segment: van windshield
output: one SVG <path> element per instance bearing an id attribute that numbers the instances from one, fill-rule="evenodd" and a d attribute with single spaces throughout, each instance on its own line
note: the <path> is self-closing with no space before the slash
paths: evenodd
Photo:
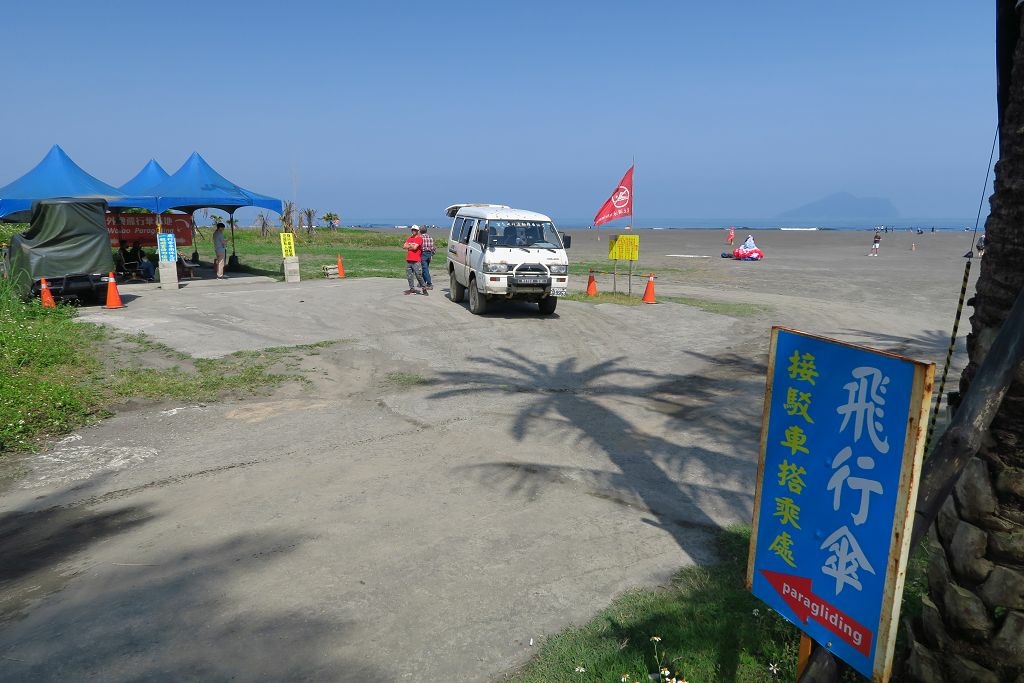
<path id="1" fill-rule="evenodd" d="M 490 246 L 503 247 L 518 247 L 555 248 L 559 249 L 563 248 L 558 234 L 553 224 L 547 221 L 503 220 L 488 220 L 487 225 Z"/>

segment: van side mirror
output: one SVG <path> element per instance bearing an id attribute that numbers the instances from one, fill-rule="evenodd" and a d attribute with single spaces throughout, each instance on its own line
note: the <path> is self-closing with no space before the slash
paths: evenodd
<path id="1" fill-rule="evenodd" d="M 561 238 L 565 249 L 569 249 L 571 246 L 571 242 L 572 240 L 571 235 L 567 235 L 563 233 L 559 233 Z"/>

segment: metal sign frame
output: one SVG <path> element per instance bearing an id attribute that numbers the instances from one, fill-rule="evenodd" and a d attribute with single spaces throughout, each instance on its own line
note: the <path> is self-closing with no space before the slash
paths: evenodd
<path id="1" fill-rule="evenodd" d="M 746 586 L 757 596 L 816 641 L 872 681 L 885 682 L 889 679 L 909 548 L 910 532 L 924 445 L 924 433 L 934 377 L 934 365 L 781 327 L 772 329 Z"/>

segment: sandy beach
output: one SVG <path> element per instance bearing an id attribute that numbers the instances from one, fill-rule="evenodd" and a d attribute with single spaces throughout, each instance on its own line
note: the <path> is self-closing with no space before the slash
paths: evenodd
<path id="1" fill-rule="evenodd" d="M 937 362 L 944 359 L 967 260 L 963 255 L 972 249 L 973 237 L 969 232 L 884 233 L 879 256 L 868 256 L 872 231 L 757 231 L 751 234 L 766 256 L 761 262 L 745 262 L 720 258 L 727 249 L 725 230 L 639 230 L 632 232 L 640 237 L 639 260 L 634 265 L 633 293 L 642 292 L 648 272 L 655 272 L 658 295 L 695 297 L 719 301 L 743 301 L 772 307 L 767 322 L 918 355 Z M 603 262 L 611 272 L 613 263 L 607 259 L 609 237 L 626 232 L 598 230 L 570 230 L 573 239 L 569 258 L 576 262 Z M 972 295 L 980 268 L 980 259 L 973 259 L 967 297 Z M 612 275 L 596 274 L 599 291 L 611 291 Z M 627 262 L 619 261 L 618 291 L 624 291 Z M 966 333 L 971 308 L 965 308 L 960 337 Z M 587 281 L 577 277 L 572 288 L 584 289 Z M 747 233 L 736 233 L 737 245 Z"/>

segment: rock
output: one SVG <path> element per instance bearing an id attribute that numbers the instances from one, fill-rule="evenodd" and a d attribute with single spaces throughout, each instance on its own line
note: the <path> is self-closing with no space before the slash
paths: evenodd
<path id="1" fill-rule="evenodd" d="M 946 499 L 940 509 L 936 520 L 935 527 L 938 532 L 941 542 L 948 545 L 952 540 L 956 527 L 959 523 L 960 519 L 953 496 L 949 495 Z"/>
<path id="2" fill-rule="evenodd" d="M 943 667 L 936 655 L 919 643 L 915 642 L 912 646 L 907 662 L 907 674 L 908 680 L 914 683 L 944 683 L 945 679 L 943 672 Z"/>
<path id="3" fill-rule="evenodd" d="M 981 598 L 989 608 L 1002 607 L 1009 609 L 1018 610 L 1024 609 L 1024 574 L 1016 570 L 1001 565 L 997 565 L 992 571 L 988 578 L 980 588 L 978 592 Z"/>
<path id="4" fill-rule="evenodd" d="M 961 518 L 974 523 L 983 525 L 984 521 L 996 511 L 997 501 L 989 475 L 988 468 L 985 462 L 974 456 L 966 465 L 954 488 L 957 505 Z"/>
<path id="5" fill-rule="evenodd" d="M 950 641 L 940 614 L 936 606 L 927 596 L 922 596 L 922 602 L 921 623 L 922 635 L 926 643 L 939 651 L 944 651 L 948 649 Z"/>
<path id="6" fill-rule="evenodd" d="M 993 568 L 993 563 L 985 557 L 988 546 L 988 538 L 986 533 L 977 527 L 962 520 L 957 526 L 949 550 L 949 561 L 955 575 L 958 579 L 966 579 L 972 584 L 978 583 L 985 580 Z"/>
<path id="7" fill-rule="evenodd" d="M 945 592 L 944 599 L 944 612 L 949 630 L 959 633 L 969 640 L 980 641 L 987 639 L 991 635 L 994 625 L 982 600 L 971 592 L 955 584 L 950 584 Z"/>
<path id="8" fill-rule="evenodd" d="M 1017 611 L 1010 611 L 1006 616 L 1003 624 L 999 629 L 992 643 L 992 647 L 1004 656 L 1006 665 L 1017 667 L 1024 666 L 1024 614 Z"/>
<path id="9" fill-rule="evenodd" d="M 943 600 L 946 589 L 952 582 L 950 569 L 946 557 L 944 548 L 937 543 L 933 543 L 929 548 L 929 557 L 927 569 L 927 581 L 929 588 L 929 593 L 938 600 Z"/>
<path id="10" fill-rule="evenodd" d="M 1024 531 L 1007 532 L 999 531 L 989 531 L 989 555 L 996 560 L 1010 561 L 1024 564 Z"/>
<path id="11" fill-rule="evenodd" d="M 996 484 L 996 488 L 1000 493 L 1012 495 L 1018 498 L 1024 499 L 1024 470 L 1010 467 L 1004 467 L 1000 472 L 997 478 Z"/>
<path id="12" fill-rule="evenodd" d="M 997 674 L 972 661 L 955 654 L 946 657 L 948 667 L 949 679 L 961 683 L 1000 683 L 999 678 Z"/>

